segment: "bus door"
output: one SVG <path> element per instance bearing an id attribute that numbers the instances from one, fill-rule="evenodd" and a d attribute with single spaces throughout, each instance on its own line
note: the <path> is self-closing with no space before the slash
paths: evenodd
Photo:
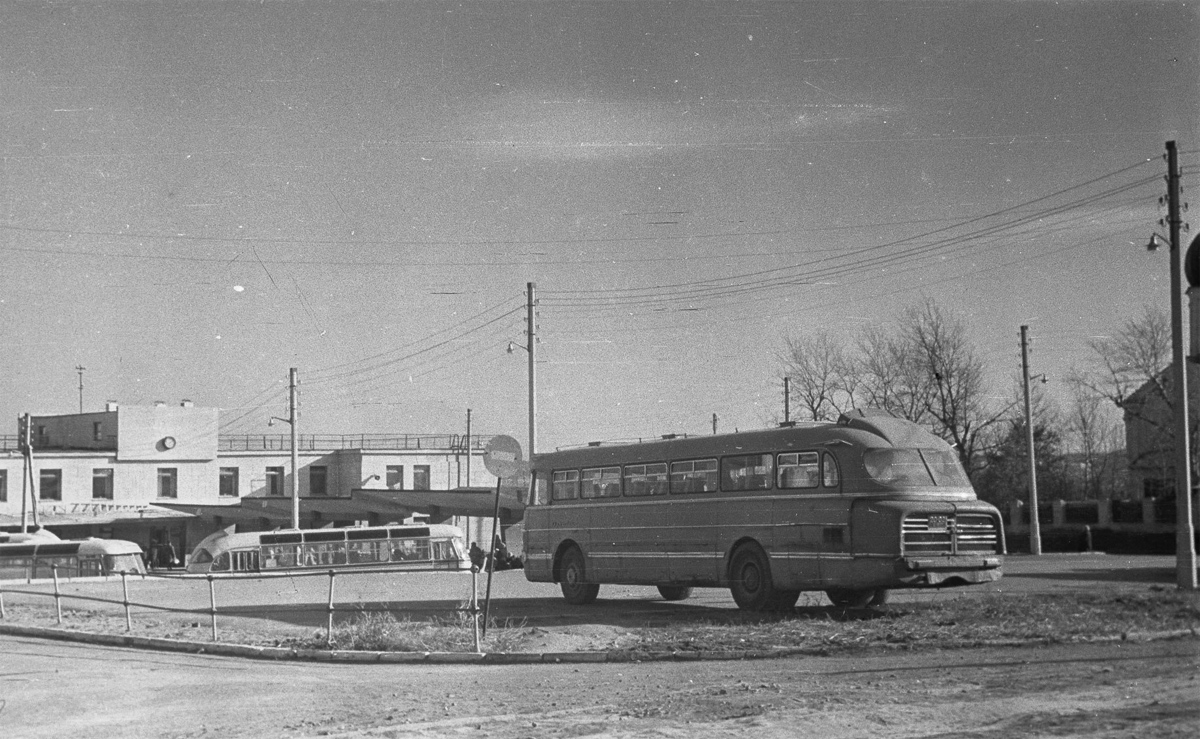
<path id="1" fill-rule="evenodd" d="M 629 465 L 624 466 L 624 495 L 620 509 L 620 519 L 612 534 L 614 545 L 619 553 L 619 582 L 652 584 L 667 582 L 670 578 L 667 541 L 673 536 L 671 502 L 667 495 L 667 467 L 665 463 Z"/>
<path id="2" fill-rule="evenodd" d="M 581 469 L 580 474 L 580 498 L 583 502 L 580 507 L 573 507 L 573 511 L 578 514 L 573 519 L 572 537 L 579 543 L 583 551 L 590 581 L 612 582 L 621 578 L 621 542 L 624 532 L 622 524 L 624 505 L 621 496 L 621 468 L 614 466 Z"/>
<path id="3" fill-rule="evenodd" d="M 848 503 L 840 497 L 840 482 L 836 462 L 831 455 L 817 451 L 780 453 L 777 458 L 777 496 L 773 505 L 774 557 L 780 564 L 773 573 L 783 588 L 792 589 L 816 588 L 825 582 L 825 569 L 849 553 Z"/>

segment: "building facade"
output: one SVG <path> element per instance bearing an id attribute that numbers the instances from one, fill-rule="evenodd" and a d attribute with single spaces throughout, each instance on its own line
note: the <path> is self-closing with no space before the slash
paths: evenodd
<path id="1" fill-rule="evenodd" d="M 153 555 L 152 563 L 164 566 L 183 557 L 202 538 L 221 528 L 248 531 L 291 527 L 292 505 L 291 435 L 220 435 L 218 409 L 200 408 L 185 400 L 178 405 L 124 406 L 109 402 L 104 412 L 31 417 L 31 461 L 21 451 L 17 435 L 0 437 L 0 528 L 13 530 L 38 524 L 65 538 L 101 537 L 133 540 Z M 448 521 L 460 525 L 477 539 L 484 530 L 477 519 L 492 512 L 496 480 L 485 469 L 483 457 L 488 439 L 455 435 L 359 435 L 302 435 L 297 438 L 297 474 L 301 528 L 400 522 L 419 514 L 435 522 Z M 520 519 L 516 486 L 505 486 L 502 517 L 506 527 Z"/>

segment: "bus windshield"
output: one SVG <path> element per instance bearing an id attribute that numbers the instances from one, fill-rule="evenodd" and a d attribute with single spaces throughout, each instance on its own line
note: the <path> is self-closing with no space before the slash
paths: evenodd
<path id="1" fill-rule="evenodd" d="M 969 486 L 969 481 L 958 459 L 951 450 L 927 449 L 884 449 L 869 449 L 864 454 L 864 463 L 868 473 L 874 481 L 892 488 L 908 488 L 938 486 L 950 487 Z"/>

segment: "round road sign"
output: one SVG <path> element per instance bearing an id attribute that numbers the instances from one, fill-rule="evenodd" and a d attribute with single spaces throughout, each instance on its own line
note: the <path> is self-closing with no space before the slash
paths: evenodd
<path id="1" fill-rule="evenodd" d="M 495 476 L 501 478 L 510 478 L 518 476 L 526 467 L 522 462 L 522 455 L 520 443 L 514 438 L 504 435 L 493 436 L 486 446 L 483 460 L 486 469 Z"/>

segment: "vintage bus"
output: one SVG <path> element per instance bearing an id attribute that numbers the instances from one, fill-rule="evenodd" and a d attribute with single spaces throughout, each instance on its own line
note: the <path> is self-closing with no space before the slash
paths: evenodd
<path id="1" fill-rule="evenodd" d="M 52 578 L 56 569 L 58 576 L 66 578 L 114 575 L 123 571 L 132 574 L 145 574 L 145 568 L 141 548 L 134 542 L 94 538 L 63 541 L 48 531 L 27 535 L 16 534 L 5 537 L 10 543 L 0 543 L 0 580 Z"/>
<path id="2" fill-rule="evenodd" d="M 280 572 L 307 569 L 393 569 L 470 571 L 471 564 L 465 553 L 461 530 L 450 525 L 395 525 L 372 527 L 330 528 L 237 533 L 217 532 L 203 539 L 192 552 L 186 570 L 191 574 Z"/>
<path id="3" fill-rule="evenodd" d="M 693 586 L 729 587 L 739 608 L 754 611 L 791 609 L 802 591 L 824 591 L 835 605 L 854 608 L 884 603 L 889 589 L 946 587 L 998 580 L 1005 548 L 1000 511 L 977 498 L 952 446 L 919 426 L 879 411 L 852 411 L 833 423 L 787 424 L 775 429 L 617 445 L 594 444 L 535 456 L 524 534 L 525 572 L 530 581 L 558 582 L 568 603 L 585 604 L 595 600 L 601 583 L 652 585 L 669 601 L 687 598 Z"/>

